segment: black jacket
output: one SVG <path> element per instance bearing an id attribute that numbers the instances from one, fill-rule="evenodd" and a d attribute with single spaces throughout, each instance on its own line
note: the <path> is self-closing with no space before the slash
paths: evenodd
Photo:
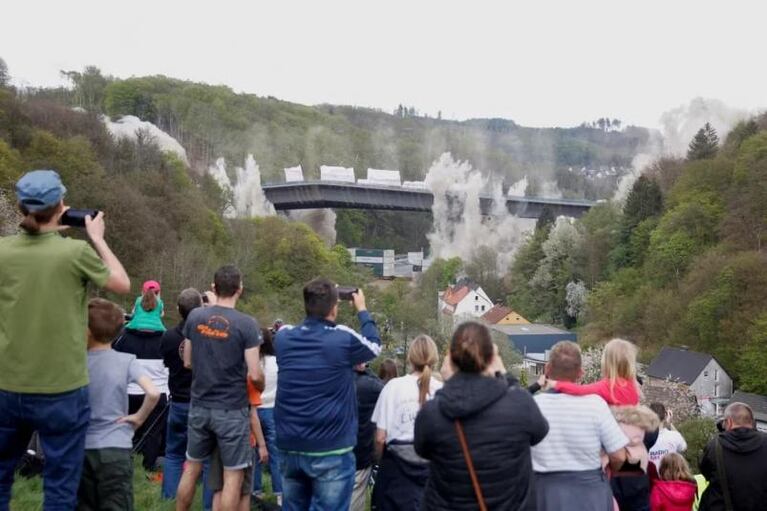
<path id="1" fill-rule="evenodd" d="M 164 332 L 161 343 L 160 349 L 164 364 L 169 370 L 169 388 L 171 397 L 173 402 L 184 403 L 190 403 L 190 391 L 192 380 L 192 371 L 184 367 L 183 360 L 183 354 L 181 348 L 185 338 L 182 332 L 184 323 L 182 322 L 175 327 Z"/>
<path id="2" fill-rule="evenodd" d="M 707 445 L 700 463 L 701 473 L 710 483 L 701 500 L 700 511 L 717 511 L 725 509 L 722 485 L 717 468 L 715 444 L 717 439 L 722 442 L 722 452 L 727 480 L 734 509 L 738 511 L 767 511 L 767 435 L 753 429 L 739 428 L 719 434 Z"/>
<path id="3" fill-rule="evenodd" d="M 530 447 L 540 442 L 548 433 L 548 425 L 529 392 L 509 384 L 505 378 L 495 378 L 459 372 L 448 380 L 432 401 L 425 403 L 416 419 L 415 428 L 415 449 L 419 455 L 431 461 L 429 478 L 424 495 L 423 510 L 477 510 L 478 506 L 455 426 L 456 418 L 461 421 L 477 475 L 488 509 L 495 510 L 508 510 L 529 509 L 530 505 L 532 467 Z"/>
<path id="4" fill-rule="evenodd" d="M 356 372 L 355 383 L 358 407 L 358 435 L 354 453 L 356 461 L 356 469 L 360 470 L 368 467 L 373 463 L 374 441 L 376 426 L 370 421 L 378 398 L 384 385 L 382 381 L 369 370 L 364 372 Z"/>

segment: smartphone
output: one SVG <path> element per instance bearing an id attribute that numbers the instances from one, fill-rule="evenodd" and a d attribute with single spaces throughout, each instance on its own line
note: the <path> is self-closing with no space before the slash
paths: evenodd
<path id="1" fill-rule="evenodd" d="M 60 220 L 61 225 L 85 228 L 85 218 L 89 216 L 93 218 L 101 211 L 94 209 L 81 209 L 69 208 L 62 216 Z"/>
<path id="2" fill-rule="evenodd" d="M 342 286 L 338 286 L 337 291 L 339 300 L 345 301 L 349 301 L 353 299 L 352 295 L 358 292 L 358 287 Z"/>

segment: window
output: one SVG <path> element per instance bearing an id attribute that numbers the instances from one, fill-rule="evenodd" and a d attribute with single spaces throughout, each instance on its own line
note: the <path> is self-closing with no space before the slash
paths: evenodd
<path id="1" fill-rule="evenodd" d="M 709 374 L 709 372 L 708 371 L 704 371 L 703 376 L 705 377 L 703 378 L 708 378 Z"/>
<path id="2" fill-rule="evenodd" d="M 479 305 L 475 305 L 475 312 L 479 312 Z"/>
<path id="3" fill-rule="evenodd" d="M 477 295 L 475 295 L 475 301 L 478 301 L 479 300 L 479 296 Z"/>
<path id="4" fill-rule="evenodd" d="M 714 376 L 715 382 L 719 382 L 719 370 L 717 369 L 715 369 Z"/>
<path id="5" fill-rule="evenodd" d="M 719 397 L 720 395 L 720 385 L 718 384 L 715 385 L 714 395 L 715 397 Z"/>
<path id="6" fill-rule="evenodd" d="M 481 311 L 482 311 L 484 312 L 486 308 L 486 306 L 484 305 L 481 306 Z"/>

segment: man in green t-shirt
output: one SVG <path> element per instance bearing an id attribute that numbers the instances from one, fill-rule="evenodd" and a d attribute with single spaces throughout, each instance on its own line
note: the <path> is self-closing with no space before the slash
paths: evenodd
<path id="1" fill-rule="evenodd" d="M 45 509 L 74 509 L 84 454 L 85 435 L 89 421 L 87 356 L 86 351 L 87 308 L 87 286 L 89 282 L 112 292 L 124 294 L 130 292 L 130 281 L 123 267 L 104 240 L 105 227 L 103 213 L 87 218 L 85 227 L 93 247 L 86 242 L 62 237 L 60 220 L 66 209 L 63 200 L 66 189 L 55 171 L 40 170 L 27 173 L 16 184 L 18 206 L 24 217 L 21 224 L 22 234 L 0 238 L 0 511 L 8 510 L 14 471 L 33 431 L 38 431 L 46 460 L 44 475 Z"/>

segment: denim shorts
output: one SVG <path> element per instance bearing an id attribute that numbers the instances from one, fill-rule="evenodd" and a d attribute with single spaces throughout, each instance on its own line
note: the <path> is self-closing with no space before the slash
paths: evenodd
<path id="1" fill-rule="evenodd" d="M 188 439 L 186 456 L 188 460 L 200 462 L 209 459 L 216 445 L 220 449 L 223 468 L 229 470 L 238 470 L 246 468 L 252 464 L 252 453 L 250 445 L 250 434 L 249 411 L 247 407 L 233 410 L 213 409 L 191 404 L 188 419 Z"/>
<path id="2" fill-rule="evenodd" d="M 220 450 L 216 447 L 211 456 L 210 468 L 208 472 L 207 485 L 210 490 L 214 492 L 222 491 L 224 484 L 223 480 L 224 478 L 223 474 L 224 468 L 222 464 L 222 460 Z M 252 491 L 253 467 L 244 468 L 244 475 L 241 487 L 241 495 L 250 495 Z"/>

